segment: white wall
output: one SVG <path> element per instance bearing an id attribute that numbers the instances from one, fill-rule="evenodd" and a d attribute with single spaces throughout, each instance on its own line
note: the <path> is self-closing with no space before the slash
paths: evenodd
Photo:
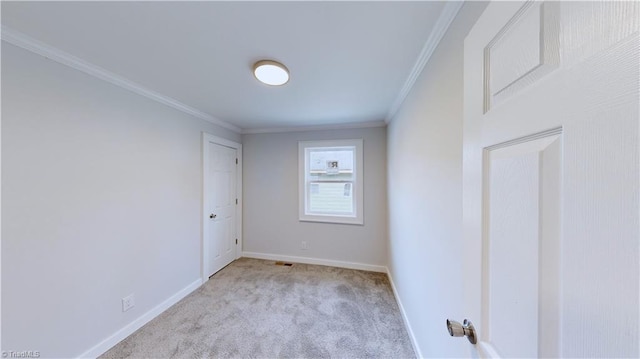
<path id="1" fill-rule="evenodd" d="M 386 164 L 386 127 L 374 128 L 243 135 L 244 179 L 243 193 L 244 217 L 244 236 L 243 251 L 249 256 L 269 254 L 271 258 L 287 256 L 310 258 L 325 261 L 338 261 L 337 265 L 356 263 L 379 267 L 363 267 L 368 269 L 382 270 L 386 262 Z M 364 225 L 354 225 L 302 222 L 298 218 L 298 141 L 308 140 L 351 139 L 362 138 L 364 142 Z M 303 240 L 308 242 L 308 250 L 302 250 L 300 244 Z"/>
<path id="2" fill-rule="evenodd" d="M 45 357 L 71 357 L 79 355 L 200 278 L 201 214 L 201 131 L 238 141 L 238 135 L 16 47 L 2 43 L 2 350 L 37 350 Z M 135 292 L 136 306 L 124 314 L 121 310 L 121 298 Z"/>
<path id="3" fill-rule="evenodd" d="M 486 3 L 465 3 L 400 109 L 388 128 L 389 265 L 390 273 L 410 324 L 420 355 L 424 357 L 460 357 L 465 355 L 465 340 L 450 338 L 445 326 L 445 320 L 449 318 L 461 321 L 465 317 L 463 312 L 461 259 L 462 255 L 462 141 L 463 101 L 463 44 L 464 38 L 486 5 Z"/>

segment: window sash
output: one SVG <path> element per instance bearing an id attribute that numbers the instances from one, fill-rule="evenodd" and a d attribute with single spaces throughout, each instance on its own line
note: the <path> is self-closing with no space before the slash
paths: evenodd
<path id="1" fill-rule="evenodd" d="M 354 185 L 353 181 L 309 181 L 307 184 L 307 203 L 306 214 L 311 215 L 329 215 L 353 217 L 355 213 L 355 209 L 356 205 L 353 193 Z M 324 199 L 321 195 L 321 187 L 324 183 L 336 189 L 324 187 Z M 318 193 L 314 193 L 314 188 L 318 188 Z"/>
<path id="2" fill-rule="evenodd" d="M 334 223 L 357 224 L 363 224 L 362 205 L 362 177 L 363 140 L 315 141 L 299 141 L 299 220 L 304 221 L 312 221 Z M 338 162 L 338 170 L 334 173 L 327 173 L 333 162 Z M 319 193 L 312 193 L 312 190 L 321 190 L 325 196 L 318 196 Z M 331 154 L 332 151 L 339 152 L 335 156 Z M 339 187 L 348 183 L 349 187 Z M 336 203 L 331 203 L 332 198 Z"/>

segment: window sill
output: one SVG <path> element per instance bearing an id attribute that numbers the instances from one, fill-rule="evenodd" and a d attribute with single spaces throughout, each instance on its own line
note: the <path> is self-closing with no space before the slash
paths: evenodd
<path id="1" fill-rule="evenodd" d="M 305 216 L 300 216 L 299 221 L 302 222 L 314 222 L 319 223 L 338 224 L 342 224 L 359 225 L 363 226 L 364 222 L 362 218 L 354 217 L 346 217 L 326 215 L 303 215 Z"/>

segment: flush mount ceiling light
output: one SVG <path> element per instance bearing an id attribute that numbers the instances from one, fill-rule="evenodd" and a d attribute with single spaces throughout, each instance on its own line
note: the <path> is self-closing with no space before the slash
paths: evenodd
<path id="1" fill-rule="evenodd" d="M 256 78 L 261 82 L 268 85 L 277 86 L 286 84 L 289 80 L 289 72 L 287 68 L 282 64 L 278 62 L 270 60 L 262 60 L 255 63 L 253 71 Z"/>

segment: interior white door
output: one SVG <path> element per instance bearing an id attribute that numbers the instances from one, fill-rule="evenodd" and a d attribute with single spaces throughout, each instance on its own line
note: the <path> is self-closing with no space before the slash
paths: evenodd
<path id="1" fill-rule="evenodd" d="M 237 150 L 208 141 L 208 172 L 207 195 L 208 211 L 205 211 L 205 219 L 208 223 L 207 240 L 208 276 L 212 275 L 233 261 L 236 257 L 236 202 Z"/>
<path id="2" fill-rule="evenodd" d="M 602 2 L 496 2 L 489 5 L 465 39 L 464 79 L 465 83 L 463 214 L 465 243 L 466 315 L 474 324 L 479 337 L 478 345 L 469 347 L 471 356 L 492 357 L 640 357 L 639 323 L 640 309 L 639 132 L 640 2 Z"/>

